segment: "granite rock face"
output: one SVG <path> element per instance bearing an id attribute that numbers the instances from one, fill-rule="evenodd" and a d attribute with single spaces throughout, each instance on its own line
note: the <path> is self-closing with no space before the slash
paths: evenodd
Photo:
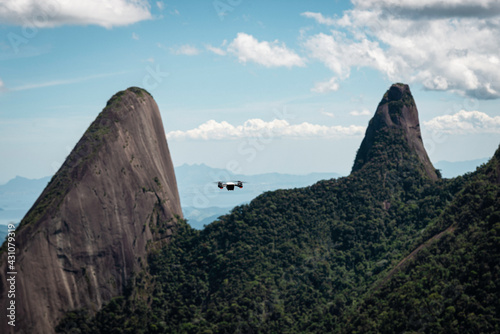
<path id="1" fill-rule="evenodd" d="M 146 265 L 148 250 L 163 242 L 167 242 L 175 231 L 177 219 L 182 218 L 182 214 L 174 171 L 159 110 L 155 102 L 147 91 L 133 87 L 113 95 L 104 109 L 88 129 L 22 221 L 16 232 L 15 243 L 15 266 L 16 274 L 15 287 L 16 327 L 8 326 L 9 318 L 2 316 L 0 323 L 0 333 L 53 333 L 55 327 L 65 312 L 84 307 L 94 312 L 113 297 L 122 294 L 129 280 Z M 7 296 L 10 288 L 6 280 L 8 276 L 7 247 L 4 243 L 0 257 L 0 308 L 5 311 L 12 299 Z"/>
<path id="2" fill-rule="evenodd" d="M 377 108 L 376 113 L 370 121 L 363 140 L 356 156 L 352 171 L 355 172 L 361 169 L 367 164 L 377 160 L 381 161 L 396 160 L 404 160 L 407 156 L 415 158 L 417 162 L 415 167 L 421 170 L 423 175 L 433 180 L 437 180 L 438 176 L 428 156 L 423 144 L 420 128 L 418 111 L 414 100 L 408 85 L 399 83 L 393 84 L 383 97 Z M 392 150 L 399 150 L 399 152 L 388 152 Z"/>

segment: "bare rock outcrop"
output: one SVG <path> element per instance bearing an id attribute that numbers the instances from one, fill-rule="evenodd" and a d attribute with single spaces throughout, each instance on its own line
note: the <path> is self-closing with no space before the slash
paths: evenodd
<path id="1" fill-rule="evenodd" d="M 361 169 L 366 165 L 370 163 L 385 165 L 389 162 L 401 166 L 404 162 L 407 166 L 409 160 L 415 160 L 412 167 L 421 170 L 423 176 L 430 178 L 432 180 L 437 180 L 438 176 L 428 156 L 423 144 L 420 128 L 418 112 L 416 105 L 408 85 L 399 83 L 392 85 L 384 95 L 378 106 L 374 116 L 370 121 L 363 140 L 356 156 L 352 171 L 355 172 Z"/>
<path id="2" fill-rule="evenodd" d="M 130 278 L 146 266 L 147 251 L 158 243 L 168 242 L 170 235 L 175 232 L 176 222 L 182 215 L 174 170 L 159 110 L 155 102 L 148 92 L 138 88 L 132 87 L 113 96 L 98 117 L 91 125 L 25 217 L 15 233 L 15 298 L 9 298 L 8 293 L 12 288 L 8 281 L 7 243 L 3 245 L 0 255 L 0 308 L 5 312 L 11 301 L 15 300 L 15 327 L 8 325 L 9 317 L 2 316 L 0 323 L 0 333 L 54 333 L 54 328 L 67 311 L 84 307 L 94 312 L 113 297 L 122 294 Z"/>

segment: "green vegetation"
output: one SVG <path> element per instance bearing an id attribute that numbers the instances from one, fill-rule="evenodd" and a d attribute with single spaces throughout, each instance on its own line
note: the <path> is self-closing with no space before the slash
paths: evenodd
<path id="1" fill-rule="evenodd" d="M 138 87 L 131 87 L 127 89 L 132 92 L 141 97 L 144 97 L 144 93 L 145 93 L 151 97 L 152 97 L 150 93 L 146 90 Z"/>
<path id="2" fill-rule="evenodd" d="M 469 179 L 465 184 L 457 197 L 438 218 L 435 225 L 440 227 L 449 226 L 449 231 L 437 242 L 433 243 L 419 252 L 411 262 L 400 270 L 381 289 L 373 291 L 348 317 L 347 326 L 342 326 L 342 332 L 376 333 L 380 332 L 457 333 L 500 333 L 500 188 L 498 184 L 498 160 L 494 159 Z"/>
<path id="3" fill-rule="evenodd" d="M 498 156 L 475 173 L 454 179 L 433 182 L 426 177 L 418 160 L 397 131 L 387 132 L 381 131 L 370 152 L 369 162 L 348 177 L 322 181 L 310 187 L 264 193 L 249 204 L 234 208 L 232 212 L 209 225 L 202 231 L 193 230 L 183 221 L 178 222 L 177 231 L 168 245 L 151 250 L 147 269 L 138 275 L 122 297 L 115 298 L 94 316 L 82 311 L 69 312 L 56 329 L 60 333 L 68 333 L 77 328 L 83 333 L 306 333 L 343 332 L 347 333 L 458 332 L 498 332 L 500 324 L 499 282 L 500 276 L 500 202 Z"/>
<path id="4" fill-rule="evenodd" d="M 472 173 L 453 179 L 430 180 L 415 151 L 410 148 L 403 128 L 384 127 L 382 123 L 363 140 L 350 177 L 321 181 L 310 187 L 264 193 L 247 205 L 239 206 L 201 231 L 193 230 L 185 221 L 160 222 L 161 202 L 152 211 L 148 224 L 157 241 L 165 233 L 167 224 L 177 225 L 168 243 L 152 242 L 148 244 L 149 256 L 142 270 L 123 289 L 124 295 L 113 299 L 94 315 L 86 310 L 76 310 L 67 314 L 56 328 L 57 333 L 348 333 L 475 333 L 500 332 L 500 148 L 489 163 Z M 401 99 L 389 102 L 389 114 L 397 119 L 405 104 L 415 103 L 408 91 Z M 152 178 L 157 186 L 161 186 L 158 178 Z M 371 122 L 381 121 L 375 116 Z M 155 190 L 143 188 L 143 192 Z"/>
<path id="5" fill-rule="evenodd" d="M 112 108 L 118 105 L 122 100 L 127 91 L 134 93 L 134 94 L 143 99 L 144 99 L 145 95 L 146 94 L 152 97 L 150 93 L 144 89 L 137 87 L 130 87 L 126 90 L 120 91 L 111 97 L 107 102 L 105 110 L 108 108 Z M 117 121 L 119 120 L 114 120 Z"/>
<path id="6" fill-rule="evenodd" d="M 158 177 L 156 177 L 153 179 L 157 186 L 161 188 L 161 182 L 160 182 Z"/>
<path id="7" fill-rule="evenodd" d="M 399 123 L 399 118 L 401 117 L 403 108 L 405 104 L 402 100 L 395 100 L 397 101 L 392 101 L 388 103 L 389 114 L 391 118 L 392 121 L 397 124 Z"/>
<path id="8" fill-rule="evenodd" d="M 120 102 L 121 102 L 122 98 L 126 91 L 120 91 L 114 95 L 107 101 L 106 108 L 114 105 Z"/>

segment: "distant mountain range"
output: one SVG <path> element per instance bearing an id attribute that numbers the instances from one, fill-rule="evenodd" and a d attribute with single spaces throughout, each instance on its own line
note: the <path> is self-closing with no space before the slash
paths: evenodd
<path id="1" fill-rule="evenodd" d="M 204 164 L 184 165 L 175 168 L 178 187 L 184 215 L 192 227 L 199 229 L 213 221 L 218 217 L 229 212 L 234 206 L 249 202 L 262 193 L 279 189 L 288 189 L 307 186 L 321 180 L 335 178 L 342 176 L 337 173 L 312 173 L 305 175 L 298 175 L 275 173 L 271 173 L 252 175 L 235 174 L 223 169 L 213 168 Z M 216 181 L 230 181 L 233 180 L 245 181 L 244 188 L 231 191 L 217 188 Z"/>
<path id="2" fill-rule="evenodd" d="M 39 179 L 28 179 L 17 175 L 15 178 L 0 186 L 0 237 L 2 236 L 3 229 L 1 229 L 2 226 L 12 222 L 18 223 L 34 203 L 45 187 L 50 180 L 50 177 L 46 177 Z"/>
<path id="3" fill-rule="evenodd" d="M 191 226 L 199 230 L 222 215 L 229 213 L 234 206 L 249 202 L 263 192 L 281 189 L 288 189 L 302 187 L 314 184 L 318 181 L 339 177 L 343 175 L 336 173 L 312 173 L 304 175 L 299 175 L 275 173 L 270 173 L 251 175 L 235 174 L 223 169 L 213 168 L 203 164 L 184 164 L 175 168 L 176 175 L 183 213 Z M 38 179 L 31 179 L 18 176 L 4 184 L 0 186 L 0 241 L 5 237 L 4 225 L 10 222 L 18 223 L 30 208 L 50 180 L 51 176 Z M 440 169 L 443 177 L 450 178 L 474 171 L 480 165 L 488 161 L 488 158 L 454 162 L 440 161 L 434 164 L 435 168 Z M 220 190 L 214 182 L 226 179 L 247 181 L 243 189 L 238 189 L 234 191 Z"/>
<path id="4" fill-rule="evenodd" d="M 13 222 L 18 224 L 22 218 L 31 207 L 42 191 L 50 180 L 50 177 L 46 177 L 39 179 L 29 179 L 17 176 L 5 184 L 0 186 L 0 240 L 3 241 L 7 234 L 7 224 Z"/>
<path id="5" fill-rule="evenodd" d="M 15 177 L 15 178 L 0 186 L 0 208 L 7 210 L 23 209 L 32 205 L 43 189 L 50 180 L 50 177 L 46 177 L 39 179 L 30 179 L 18 176 Z"/>
<path id="6" fill-rule="evenodd" d="M 476 168 L 487 162 L 488 162 L 489 158 L 478 159 L 465 161 L 452 162 L 446 161 L 440 161 L 434 164 L 435 168 L 441 170 L 441 173 L 444 178 L 451 178 L 459 176 L 469 172 L 472 172 L 476 170 Z"/>

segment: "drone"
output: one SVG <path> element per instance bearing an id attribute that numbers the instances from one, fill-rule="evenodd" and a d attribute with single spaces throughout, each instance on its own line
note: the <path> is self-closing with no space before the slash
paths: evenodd
<path id="1" fill-rule="evenodd" d="M 236 186 L 240 188 L 243 188 L 243 181 L 230 181 L 226 182 L 218 181 L 217 184 L 220 189 L 222 189 L 225 187 L 226 187 L 228 191 L 233 191 L 235 187 Z"/>

